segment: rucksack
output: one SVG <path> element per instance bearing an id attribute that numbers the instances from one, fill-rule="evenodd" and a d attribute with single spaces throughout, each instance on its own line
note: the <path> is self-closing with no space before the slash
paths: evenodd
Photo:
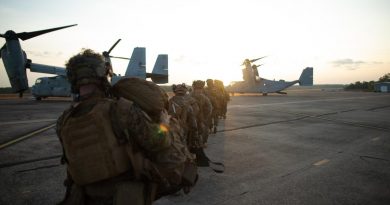
<path id="1" fill-rule="evenodd" d="M 156 156 L 153 156 L 153 159 L 147 159 L 148 168 L 152 169 L 160 180 L 160 187 L 164 187 L 164 182 L 177 187 L 186 186 L 192 186 L 195 184 L 197 177 L 197 170 L 195 162 L 191 154 L 188 150 L 185 143 L 183 140 L 181 127 L 177 119 L 171 118 L 169 122 L 169 136 L 171 139 L 171 147 L 160 154 Z M 112 89 L 115 96 L 124 98 L 130 100 L 139 106 L 145 113 L 151 117 L 154 123 L 159 122 L 160 113 L 168 108 L 168 95 L 159 86 L 151 82 L 137 78 L 124 78 L 117 82 Z M 129 155 L 135 154 L 135 156 L 147 158 L 141 150 L 131 149 Z M 120 127 L 114 130 L 124 130 Z M 114 126 L 119 123 L 112 122 Z"/>
<path id="2" fill-rule="evenodd" d="M 163 110 L 168 108 L 168 95 L 159 86 L 152 82 L 143 79 L 132 77 L 127 78 L 123 78 L 116 83 L 112 88 L 112 93 L 117 97 L 122 97 L 131 101 L 136 104 L 151 117 L 157 121 L 160 114 Z"/>

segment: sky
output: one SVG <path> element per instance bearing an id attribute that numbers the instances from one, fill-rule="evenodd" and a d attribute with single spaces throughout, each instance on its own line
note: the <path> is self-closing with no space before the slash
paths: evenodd
<path id="1" fill-rule="evenodd" d="M 28 32 L 73 24 L 77 26 L 53 32 L 20 42 L 28 57 L 35 63 L 63 66 L 70 57 L 85 48 L 89 48 L 99 52 L 107 51 L 118 38 L 123 39 L 110 54 L 115 56 L 130 57 L 134 47 L 146 47 L 146 71 L 151 72 L 158 54 L 169 54 L 169 84 L 185 82 L 190 85 L 193 80 L 219 79 L 224 81 L 225 85 L 233 81 L 242 80 L 241 64 L 245 58 L 250 59 L 267 56 L 255 63 L 263 64 L 259 70 L 260 77 L 270 79 L 291 81 L 298 79 L 304 67 L 314 67 L 314 84 L 346 84 L 362 81 L 377 80 L 390 71 L 390 1 L 386 0 L 221 0 L 115 0 L 108 1 L 94 0 L 66 0 L 62 1 L 40 0 L 0 0 L 0 33 L 4 34 L 8 29 L 18 32 Z M 114 72 L 123 75 L 127 67 L 128 60 L 112 59 Z M 10 87 L 2 60 L 0 66 L 0 87 Z M 30 86 L 40 77 L 53 75 L 27 72 Z M 0 43 L 4 44 L 5 40 L 1 38 Z"/>

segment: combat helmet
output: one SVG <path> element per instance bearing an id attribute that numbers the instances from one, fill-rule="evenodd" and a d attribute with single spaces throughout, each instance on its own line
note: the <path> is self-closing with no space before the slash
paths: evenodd
<path id="1" fill-rule="evenodd" d="M 67 76 L 68 80 L 71 85 L 72 93 L 78 93 L 80 86 L 90 84 L 95 84 L 103 88 L 109 86 L 108 79 L 107 80 L 108 71 L 103 57 L 101 54 L 97 53 L 90 49 L 84 49 L 78 54 L 70 58 L 66 64 Z"/>
<path id="2" fill-rule="evenodd" d="M 201 80 L 195 80 L 194 82 L 193 80 L 192 87 L 195 89 L 203 89 L 205 85 L 205 82 Z"/>
<path id="3" fill-rule="evenodd" d="M 213 87 L 214 84 L 212 79 L 207 79 L 206 82 L 208 87 Z"/>
<path id="4" fill-rule="evenodd" d="M 178 85 L 173 84 L 172 86 L 172 90 L 175 94 L 179 95 L 183 95 L 186 94 L 186 93 L 188 90 L 185 84 L 186 83 L 181 83 L 183 84 L 176 84 Z"/>

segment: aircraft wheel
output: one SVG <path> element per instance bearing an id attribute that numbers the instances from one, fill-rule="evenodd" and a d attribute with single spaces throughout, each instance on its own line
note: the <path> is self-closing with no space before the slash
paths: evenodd
<path id="1" fill-rule="evenodd" d="M 35 97 L 35 100 L 40 101 L 43 99 L 40 97 Z"/>

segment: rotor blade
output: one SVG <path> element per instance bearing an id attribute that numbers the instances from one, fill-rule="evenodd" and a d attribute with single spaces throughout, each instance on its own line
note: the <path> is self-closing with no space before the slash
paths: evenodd
<path id="1" fill-rule="evenodd" d="M 121 59 L 130 60 L 130 58 L 120 57 L 112 56 L 110 56 L 108 57 Z"/>
<path id="2" fill-rule="evenodd" d="M 72 24 L 74 25 L 70 25 L 61 27 L 54 28 L 43 30 L 38 31 L 28 32 L 17 33 L 17 37 L 24 41 L 25 40 L 41 35 L 47 33 L 58 30 L 74 26 L 78 25 L 76 24 Z"/>
<path id="3" fill-rule="evenodd" d="M 6 49 L 6 44 L 4 44 L 0 49 L 0 59 L 2 56 L 1 55 L 1 51 L 4 49 Z"/>
<path id="4" fill-rule="evenodd" d="M 267 56 L 264 56 L 262 57 L 250 60 L 251 64 L 252 63 L 258 60 L 266 57 Z"/>
<path id="5" fill-rule="evenodd" d="M 122 40 L 120 39 L 119 39 L 115 42 L 117 43 L 114 43 L 112 47 L 108 50 L 108 54 L 112 51 L 115 46 Z"/>

